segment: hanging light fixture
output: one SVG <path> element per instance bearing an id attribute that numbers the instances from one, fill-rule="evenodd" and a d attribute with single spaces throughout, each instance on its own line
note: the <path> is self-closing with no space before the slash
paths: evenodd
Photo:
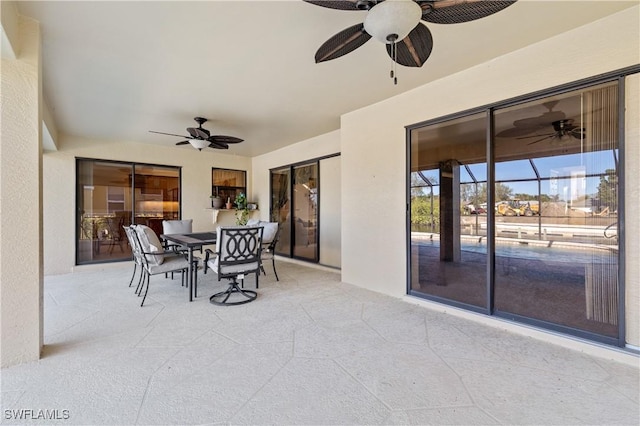
<path id="1" fill-rule="evenodd" d="M 419 24 L 422 14 L 422 9 L 414 0 L 388 0 L 375 5 L 368 13 L 364 21 L 364 28 L 366 32 L 374 38 L 383 43 L 392 45 L 391 50 L 391 57 L 393 61 L 390 76 L 397 85 L 397 78 L 395 74 L 397 54 L 397 42 L 402 40 Z"/>
<path id="2" fill-rule="evenodd" d="M 189 139 L 188 141 L 192 146 L 200 151 L 204 148 L 208 147 L 210 143 L 208 140 L 200 139 Z"/>

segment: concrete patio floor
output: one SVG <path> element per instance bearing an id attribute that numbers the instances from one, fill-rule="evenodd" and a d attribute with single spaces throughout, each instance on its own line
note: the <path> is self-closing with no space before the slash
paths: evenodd
<path id="1" fill-rule="evenodd" d="M 45 277 L 45 346 L 42 360 L 1 370 L 2 424 L 367 424 L 572 424 L 640 424 L 639 362 L 621 362 L 591 355 L 342 283 L 338 273 L 282 261 L 278 263 L 279 283 L 267 265 L 267 277 L 261 276 L 258 300 L 245 305 L 232 307 L 211 306 L 208 296 L 227 286 L 212 274 L 200 275 L 199 297 L 190 304 L 179 280 L 154 276 L 145 307 L 139 307 L 140 300 L 127 285 L 133 267 L 130 263 L 85 269 L 71 274 Z M 60 420 L 17 419 L 47 414 L 37 410 L 48 410 Z"/>

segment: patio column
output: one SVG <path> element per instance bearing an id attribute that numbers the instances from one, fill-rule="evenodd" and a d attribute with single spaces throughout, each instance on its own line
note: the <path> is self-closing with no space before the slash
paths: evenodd
<path id="1" fill-rule="evenodd" d="M 2 21 L 2 53 L 0 103 L 1 108 L 0 181 L 0 339 L 0 360 L 3 367 L 39 359 L 43 343 L 42 320 L 43 316 L 42 301 L 43 277 L 42 246 L 42 170 L 41 137 L 41 45 L 39 24 L 33 20 L 19 16 L 15 3 L 2 1 L 1 17 Z"/>
<path id="2" fill-rule="evenodd" d="M 453 159 L 440 163 L 439 168 L 440 190 L 440 260 L 447 262 L 459 262 L 461 256 L 460 247 L 460 166 L 457 160 Z"/>

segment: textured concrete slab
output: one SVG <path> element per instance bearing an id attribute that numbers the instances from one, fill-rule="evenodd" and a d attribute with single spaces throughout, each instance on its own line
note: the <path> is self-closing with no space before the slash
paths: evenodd
<path id="1" fill-rule="evenodd" d="M 257 301 L 241 306 L 225 307 L 210 305 L 208 297 L 226 286 L 212 274 L 199 275 L 199 297 L 190 303 L 179 279 L 153 277 L 145 307 L 139 307 L 140 299 L 128 285 L 132 268 L 130 264 L 45 278 L 45 346 L 42 360 L 1 370 L 1 424 L 154 424 L 332 424 L 469 424 L 514 424 L 639 425 L 640 413 L 639 367 L 597 357 L 341 283 L 339 273 L 279 261 L 279 283 L 272 274 L 261 277 Z M 40 411 L 69 416 L 65 420 L 34 418 Z M 256 282 L 250 278 L 244 285 L 252 290 Z"/>

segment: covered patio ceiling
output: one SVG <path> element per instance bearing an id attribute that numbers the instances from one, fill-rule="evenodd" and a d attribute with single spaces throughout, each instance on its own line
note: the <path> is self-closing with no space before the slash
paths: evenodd
<path id="1" fill-rule="evenodd" d="M 469 23 L 449 25 L 427 24 L 434 37 L 434 52 L 422 68 L 399 67 L 397 87 L 389 78 L 391 62 L 382 45 L 373 39 L 346 56 L 320 64 L 314 64 L 314 53 L 325 40 L 345 28 L 363 21 L 366 12 L 349 12 L 319 7 L 299 0 L 262 1 L 139 2 L 99 2 L 21 1 L 16 3 L 19 13 L 40 21 L 43 43 L 43 80 L 45 101 L 55 124 L 52 134 L 63 148 L 65 135 L 90 140 L 120 140 L 170 146 L 183 139 L 148 133 L 152 130 L 186 135 L 185 127 L 196 127 L 193 117 L 202 116 L 211 120 L 203 126 L 215 134 L 231 135 L 245 139 L 244 143 L 232 146 L 227 153 L 249 156 L 259 155 L 339 128 L 341 115 L 398 94 L 636 5 L 637 1 L 520 1 L 495 15 Z M 557 49 L 574 49 L 565 45 Z M 179 149 L 194 149 L 187 145 Z M 215 154 L 221 151 L 203 150 Z"/>

